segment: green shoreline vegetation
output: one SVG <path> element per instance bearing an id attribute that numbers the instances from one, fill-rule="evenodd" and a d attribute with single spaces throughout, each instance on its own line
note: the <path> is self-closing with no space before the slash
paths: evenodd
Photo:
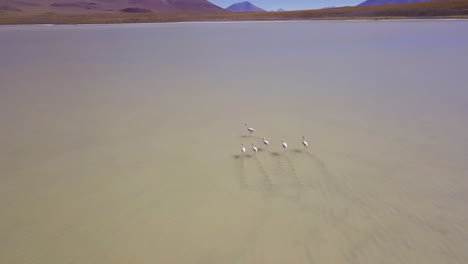
<path id="1" fill-rule="evenodd" d="M 0 12 L 0 24 L 96 24 L 119 23 L 145 23 L 205 21 L 268 21 L 291 20 L 342 20 L 365 19 L 397 19 L 420 18 L 449 18 L 468 19 L 468 0 L 446 0 L 440 1 L 407 4 L 380 6 L 358 7 L 345 7 L 315 10 L 274 12 L 250 13 L 200 13 L 196 12 L 176 13 L 113 13 L 101 14 L 97 13 L 91 14 L 61 14 L 53 13 L 31 14 L 8 12 Z"/>

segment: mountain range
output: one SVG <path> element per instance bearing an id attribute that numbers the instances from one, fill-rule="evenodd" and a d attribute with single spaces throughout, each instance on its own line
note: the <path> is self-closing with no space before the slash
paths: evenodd
<path id="1" fill-rule="evenodd" d="M 164 12 L 225 12 L 225 10 L 213 4 L 207 0 L 0 0 L 0 10 L 21 13 L 39 13 L 52 12 L 60 14 L 85 13 L 109 13 L 116 12 L 139 13 Z"/>
<path id="2" fill-rule="evenodd" d="M 230 11 L 231 12 L 265 12 L 267 11 L 263 9 L 259 7 L 258 7 L 247 1 L 243 2 L 236 3 L 226 8 L 226 10 Z"/>
<path id="3" fill-rule="evenodd" d="M 169 13 L 173 12 L 178 13 L 216 13 L 243 12 L 265 12 L 267 11 L 249 2 L 240 2 L 232 5 L 225 9 L 219 7 L 206 0 L 0 0 L 0 13 L 37 14 L 45 13 L 68 14 L 87 14 L 110 13 Z M 367 0 L 358 5 L 358 7 L 392 5 L 414 3 L 427 2 L 431 0 Z"/>

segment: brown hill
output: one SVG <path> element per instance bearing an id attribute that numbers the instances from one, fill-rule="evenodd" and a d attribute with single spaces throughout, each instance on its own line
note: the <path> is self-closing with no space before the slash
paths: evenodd
<path id="1" fill-rule="evenodd" d="M 243 2 L 236 3 L 226 8 L 226 10 L 230 11 L 231 12 L 266 12 L 266 10 L 254 5 L 251 3 L 247 1 Z"/>
<path id="2" fill-rule="evenodd" d="M 218 12 L 226 12 L 222 9 L 206 0 L 0 0 L 0 8 L 3 12 L 26 13 L 42 13 L 51 12 L 59 14 L 75 14 L 98 13 L 119 13 L 123 12 L 134 13 L 165 12 L 201 12 L 205 13 Z"/>

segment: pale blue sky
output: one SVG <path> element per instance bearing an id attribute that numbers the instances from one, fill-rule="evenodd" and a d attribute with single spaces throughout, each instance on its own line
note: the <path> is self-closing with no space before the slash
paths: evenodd
<path id="1" fill-rule="evenodd" d="M 354 6 L 364 1 L 365 0 L 208 0 L 211 2 L 221 7 L 225 8 L 229 6 L 234 3 L 248 1 L 255 5 L 267 10 L 276 10 L 280 8 L 287 10 L 315 9 L 326 7 L 335 6 Z"/>

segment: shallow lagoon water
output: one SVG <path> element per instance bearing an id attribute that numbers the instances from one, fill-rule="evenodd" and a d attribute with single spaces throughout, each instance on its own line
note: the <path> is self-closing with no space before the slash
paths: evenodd
<path id="1" fill-rule="evenodd" d="M 140 24 L 136 25 L 0 26 L 0 220 L 0 263 L 376 263 L 468 263 L 468 211 L 467 207 L 468 169 L 468 21 L 346 21 Z M 251 137 L 243 127 L 245 121 L 257 130 Z M 308 150 L 302 149 L 301 136 L 306 136 L 310 146 Z M 263 149 L 258 154 L 250 151 L 251 142 Z M 261 142 L 264 135 L 272 144 L 265 150 Z M 249 148 L 246 156 L 239 153 L 242 142 Z M 291 147 L 285 152 L 280 145 L 283 138 Z"/>

